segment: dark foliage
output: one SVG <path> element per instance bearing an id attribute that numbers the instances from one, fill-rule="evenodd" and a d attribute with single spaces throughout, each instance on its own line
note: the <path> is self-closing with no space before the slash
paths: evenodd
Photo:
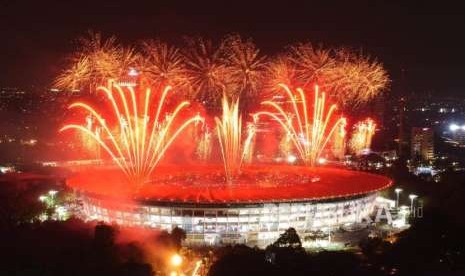
<path id="1" fill-rule="evenodd" d="M 171 238 L 173 242 L 176 249 L 179 250 L 181 247 L 182 246 L 182 242 L 186 239 L 186 232 L 182 228 L 176 227 L 171 231 Z"/>

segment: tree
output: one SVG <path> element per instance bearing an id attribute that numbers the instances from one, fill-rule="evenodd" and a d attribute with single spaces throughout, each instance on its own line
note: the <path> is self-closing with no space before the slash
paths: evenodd
<path id="1" fill-rule="evenodd" d="M 212 265 L 208 272 L 208 276 L 250 275 L 281 275 L 279 274 L 275 274 L 276 268 L 271 264 L 265 261 L 265 256 L 264 251 L 257 248 L 251 248 L 244 245 L 237 245 L 233 246 L 229 246 L 218 249 L 215 255 L 218 259 Z"/>
<path id="2" fill-rule="evenodd" d="M 171 232 L 171 238 L 176 249 L 178 250 L 182 247 L 182 243 L 186 238 L 186 233 L 183 229 L 176 226 Z"/>
<path id="3" fill-rule="evenodd" d="M 43 182 L 40 182 L 42 185 L 33 185 L 30 183 L 24 183 L 18 180 L 9 180 L 0 182 L 0 225 L 4 227 L 12 227 L 24 223 L 29 223 L 37 219 L 39 215 L 46 210 L 45 205 L 38 200 L 39 195 L 43 192 L 43 186 L 47 183 Z"/>
<path id="4" fill-rule="evenodd" d="M 155 272 L 153 270 L 151 265 L 147 263 L 128 262 L 121 265 L 121 266 L 117 275 L 126 276 L 154 276 Z"/>
<path id="5" fill-rule="evenodd" d="M 95 231 L 94 240 L 96 247 L 104 249 L 113 247 L 114 246 L 115 236 L 115 229 L 112 227 L 108 225 L 104 224 L 100 224 L 95 227 Z"/>
<path id="6" fill-rule="evenodd" d="M 296 230 L 292 227 L 288 229 L 282 234 L 280 236 L 273 244 L 274 247 L 279 247 L 298 248 L 302 248 L 302 243 L 300 238 Z"/>

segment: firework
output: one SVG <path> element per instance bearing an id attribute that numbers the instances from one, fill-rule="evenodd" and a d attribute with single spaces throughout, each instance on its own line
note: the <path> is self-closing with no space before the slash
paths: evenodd
<path id="1" fill-rule="evenodd" d="M 236 91 L 232 86 L 231 72 L 224 62 L 222 55 L 222 47 L 215 47 L 212 41 L 199 38 L 187 39 L 187 45 L 183 52 L 183 56 L 186 68 L 186 76 L 189 87 L 188 97 L 197 101 L 207 103 L 210 107 L 220 103 L 222 95 L 226 93 L 226 91 Z"/>
<path id="2" fill-rule="evenodd" d="M 132 77 L 131 74 L 139 74 L 135 71 L 136 62 L 139 58 L 138 53 L 132 48 L 125 48 L 121 47 L 118 48 L 117 57 L 114 62 L 115 69 L 112 78 L 119 81 L 125 81 L 128 77 Z"/>
<path id="3" fill-rule="evenodd" d="M 293 94 L 288 86 L 281 84 L 289 99 L 291 107 L 290 110 L 285 111 L 276 101 L 264 101 L 262 105 L 271 107 L 274 112 L 266 111 L 261 111 L 256 115 L 266 115 L 277 121 L 283 128 L 286 133 L 289 133 L 294 145 L 303 161 L 310 166 L 314 166 L 326 145 L 339 126 L 345 122 L 345 118 L 341 117 L 333 118 L 333 114 L 336 109 L 336 105 L 330 105 L 326 111 L 326 95 L 323 91 L 320 95 L 318 86 L 315 87 L 313 111 L 308 108 L 309 106 L 304 91 L 299 88 L 296 89 L 297 93 Z"/>
<path id="4" fill-rule="evenodd" d="M 370 58 L 353 52 L 344 48 L 337 49 L 316 47 L 309 43 L 305 44 L 300 44 L 290 47 L 288 54 L 280 58 L 285 61 L 278 61 L 274 66 L 276 68 L 271 76 L 271 82 L 275 82 L 285 78 L 289 78 L 282 83 L 288 83 L 305 88 L 317 83 L 334 99 L 344 106 L 356 106 L 364 103 L 372 99 L 385 90 L 389 83 L 389 77 L 381 64 Z M 291 76 L 289 72 L 295 72 Z M 289 75 L 294 78 L 287 77 Z"/>
<path id="5" fill-rule="evenodd" d="M 250 39 L 245 39 L 235 34 L 226 36 L 220 43 L 216 44 L 209 40 L 198 37 L 187 39 L 185 47 L 177 48 L 159 40 L 146 40 L 136 49 L 120 46 L 114 37 L 104 38 L 98 33 L 90 32 L 89 36 L 79 39 L 79 49 L 72 55 L 69 67 L 60 74 L 55 82 L 57 88 L 74 89 L 88 88 L 91 92 L 95 85 L 105 85 L 106 80 L 112 79 L 123 84 L 127 80 L 130 69 L 140 72 L 137 82 L 159 88 L 169 85 L 174 86 L 189 98 L 205 104 L 209 112 L 221 105 L 221 98 L 224 93 L 230 98 L 242 98 L 241 105 L 252 105 L 264 98 L 269 98 L 271 93 L 275 93 L 279 83 L 286 83 L 292 88 L 312 89 L 314 84 L 318 83 L 331 99 L 342 106 L 352 108 L 365 103 L 380 95 L 390 83 L 389 78 L 381 63 L 369 57 L 345 48 L 326 48 L 308 43 L 301 43 L 288 47 L 287 51 L 272 59 L 267 59 Z M 128 82 L 134 84 L 134 79 Z"/>
<path id="6" fill-rule="evenodd" d="M 256 97 L 262 88 L 264 82 L 267 65 L 266 58 L 265 56 L 260 55 L 260 51 L 250 39 L 244 40 L 238 35 L 228 35 L 223 41 L 223 46 L 222 48 L 225 56 L 225 60 L 231 73 L 231 77 L 237 88 L 240 92 L 240 96 L 243 100 L 245 98 L 247 99 Z"/>
<path id="7" fill-rule="evenodd" d="M 91 76 L 90 62 L 88 57 L 82 57 L 75 62 L 69 69 L 64 70 L 62 74 L 59 75 L 55 81 L 55 86 L 62 88 L 74 90 L 80 88 L 82 83 L 86 80 L 89 80 Z"/>
<path id="8" fill-rule="evenodd" d="M 107 152 L 128 178 L 130 183 L 139 185 L 145 182 L 161 159 L 168 148 L 182 131 L 191 124 L 203 120 L 198 115 L 181 122 L 179 127 L 175 128 L 175 122 L 180 112 L 190 104 L 186 101 L 182 102 L 170 113 L 161 112 L 166 98 L 171 89 L 168 85 L 163 91 L 155 111 L 152 117 L 149 116 L 150 104 L 153 100 L 151 96 L 151 90 L 147 89 L 144 94 L 143 105 L 138 107 L 135 90 L 131 86 L 126 89 L 114 84 L 113 88 L 99 87 L 98 91 L 103 91 L 113 108 L 115 125 L 113 131 L 101 114 L 92 107 L 82 102 L 73 103 L 70 108 L 78 108 L 92 115 L 96 121 L 95 125 L 100 129 L 98 133 L 85 125 L 71 124 L 64 126 L 60 131 L 73 129 L 86 134 L 93 139 Z M 103 140 L 102 135 L 103 134 L 108 137 Z"/>
<path id="9" fill-rule="evenodd" d="M 55 82 L 55 86 L 65 89 L 79 89 L 87 86 L 91 92 L 94 85 L 105 85 L 108 79 L 112 79 L 119 80 L 125 77 L 131 66 L 133 66 L 138 56 L 132 48 L 126 48 L 122 47 L 116 43 L 116 37 L 110 37 L 104 40 L 99 33 L 89 32 L 89 36 L 80 38 L 78 41 L 80 45 L 78 51 L 72 56 L 70 68 L 63 71 L 58 77 Z"/>
<path id="10" fill-rule="evenodd" d="M 171 85 L 175 87 L 180 87 L 186 83 L 185 67 L 183 58 L 179 49 L 173 46 L 170 46 L 166 43 L 156 40 L 148 40 L 141 43 L 142 53 L 138 61 L 137 66 L 149 84 L 156 87 L 166 85 Z"/>
<path id="11" fill-rule="evenodd" d="M 252 153 L 251 145 L 255 132 L 255 127 L 248 127 L 247 136 L 243 141 L 242 138 L 242 118 L 239 112 L 239 100 L 235 100 L 230 104 L 226 96 L 223 97 L 222 105 L 223 111 L 221 119 L 217 117 L 215 118 L 218 138 L 221 150 L 227 182 L 231 183 L 234 176 L 238 173 L 246 155 Z"/>
<path id="12" fill-rule="evenodd" d="M 340 160 L 344 157 L 346 149 L 346 137 L 347 133 L 346 129 L 347 123 L 345 119 L 344 121 L 339 124 L 339 128 L 338 129 L 334 134 L 332 149 L 333 154 L 336 158 Z"/>
<path id="13" fill-rule="evenodd" d="M 376 126 L 375 122 L 372 119 L 368 118 L 363 121 L 361 121 L 354 125 L 354 130 L 349 144 L 352 152 L 357 155 L 362 154 L 363 150 L 370 149 L 372 141 L 373 135 L 375 134 Z"/>
<path id="14" fill-rule="evenodd" d="M 336 51 L 335 58 L 337 60 L 335 68 L 330 73 L 327 77 L 333 89 L 341 93 L 341 98 L 346 99 L 345 104 L 354 104 L 356 105 L 364 103 L 378 96 L 389 84 L 389 78 L 382 65 L 378 62 L 362 55 L 353 53 L 345 49 L 340 49 Z"/>
<path id="15" fill-rule="evenodd" d="M 212 134 L 208 128 L 209 127 L 207 127 L 198 140 L 197 148 L 196 153 L 198 158 L 201 160 L 205 161 L 209 159 L 211 155 L 212 151 Z"/>
<path id="16" fill-rule="evenodd" d="M 326 88 L 326 76 L 335 68 L 335 60 L 331 56 L 331 51 L 328 49 L 324 49 L 320 47 L 314 47 L 311 43 L 301 44 L 290 47 L 290 61 L 296 66 L 298 85 L 304 87 L 312 86 L 313 84 L 318 83 L 324 88 Z"/>
<path id="17" fill-rule="evenodd" d="M 279 146 L 279 150 L 280 150 L 282 156 L 288 156 L 292 154 L 293 144 L 292 135 L 290 132 L 286 132 L 281 139 Z"/>
<path id="18" fill-rule="evenodd" d="M 244 141 L 243 162 L 246 163 L 251 163 L 253 160 L 253 155 L 255 147 L 256 140 L 256 136 L 255 136 L 257 129 L 256 125 L 258 117 L 254 116 L 254 121 L 252 122 L 247 123 L 247 138 L 245 142 Z"/>
<path id="19" fill-rule="evenodd" d="M 85 133 L 81 132 L 80 135 L 79 139 L 81 142 L 84 149 L 88 152 L 95 155 L 94 158 L 95 156 L 98 160 L 100 157 L 100 147 L 96 141 L 91 137 Z M 92 115 L 88 115 L 85 119 L 86 123 L 85 127 L 90 131 L 94 132 L 97 137 L 101 137 L 101 128 L 97 125 L 96 127 L 95 124 L 95 119 Z"/>
<path id="20" fill-rule="evenodd" d="M 267 70 L 266 91 L 273 93 L 278 92 L 282 89 L 279 84 L 284 83 L 291 85 L 293 84 L 297 84 L 297 74 L 296 67 L 288 57 L 281 55 L 269 63 Z"/>

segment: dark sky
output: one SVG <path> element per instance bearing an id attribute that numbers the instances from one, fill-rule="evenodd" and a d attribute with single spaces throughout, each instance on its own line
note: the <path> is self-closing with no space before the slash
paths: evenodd
<path id="1" fill-rule="evenodd" d="M 266 54 L 273 54 L 292 42 L 307 41 L 333 46 L 348 46 L 358 48 L 376 57 L 385 64 L 394 81 L 394 86 L 398 83 L 401 69 L 405 69 L 406 80 L 411 88 L 418 92 L 431 91 L 465 96 L 465 25 L 465 10 L 458 1 L 328 1 L 293 1 L 289 0 L 247 1 L 201 1 L 197 0 L 175 1 L 95 0 L 91 1 L 11 0 L 0 0 L 0 85 L 24 85 L 49 83 L 59 68 L 65 54 L 73 49 L 73 40 L 90 29 L 116 35 L 123 42 L 128 43 L 148 37 L 158 37 L 174 43 L 179 42 L 184 35 L 200 35 L 216 39 L 230 32 L 237 32 L 245 36 L 251 36 Z"/>

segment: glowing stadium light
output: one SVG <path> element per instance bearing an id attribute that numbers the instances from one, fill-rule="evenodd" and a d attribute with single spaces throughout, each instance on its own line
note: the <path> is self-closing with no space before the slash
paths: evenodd
<path id="1" fill-rule="evenodd" d="M 410 211 L 413 212 L 413 206 L 414 208 L 413 203 L 414 201 L 418 196 L 414 194 L 410 194 L 409 197 L 410 201 L 411 199 L 411 204 Z"/>
<path id="2" fill-rule="evenodd" d="M 290 154 L 289 156 L 288 154 L 287 161 L 287 162 L 292 164 L 293 163 L 297 160 L 297 157 L 294 155 Z"/>
<path id="3" fill-rule="evenodd" d="M 323 165 L 327 163 L 327 160 L 324 158 L 318 158 L 318 164 Z"/>
<path id="4" fill-rule="evenodd" d="M 174 267 L 179 267 L 182 263 L 183 262 L 182 257 L 178 254 L 174 254 L 170 259 L 170 264 Z"/>
<path id="5" fill-rule="evenodd" d="M 398 209 L 399 205 L 399 194 L 404 190 L 400 188 L 396 188 L 395 190 L 396 196 L 396 206 Z"/>
<path id="6" fill-rule="evenodd" d="M 457 125 L 458 124 L 453 123 L 451 125 L 450 123 L 449 129 L 452 131 L 456 131 L 461 127 Z"/>

